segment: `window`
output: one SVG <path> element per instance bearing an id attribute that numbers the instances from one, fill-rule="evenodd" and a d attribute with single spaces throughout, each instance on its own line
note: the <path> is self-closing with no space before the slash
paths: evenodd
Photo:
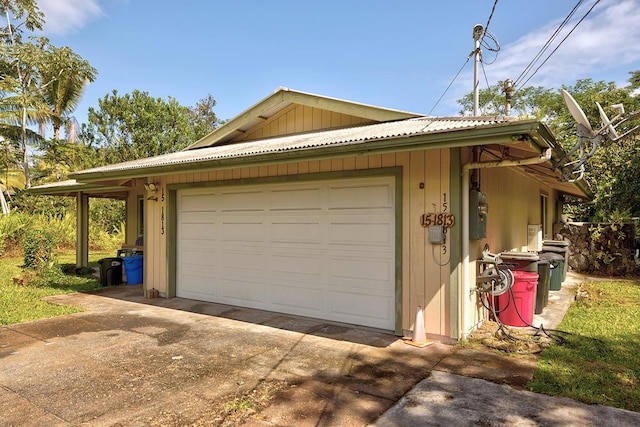
<path id="1" fill-rule="evenodd" d="M 550 239 L 549 233 L 548 220 L 548 195 L 542 193 L 540 199 L 541 215 L 542 235 L 543 239 Z"/>
<path id="2" fill-rule="evenodd" d="M 137 219 L 138 217 L 137 224 L 137 234 L 136 238 L 137 238 L 144 235 L 144 197 L 139 197 L 138 200 Z"/>

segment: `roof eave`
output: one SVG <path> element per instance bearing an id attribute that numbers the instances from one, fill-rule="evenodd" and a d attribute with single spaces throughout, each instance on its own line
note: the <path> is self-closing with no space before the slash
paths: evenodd
<path id="1" fill-rule="evenodd" d="M 539 122 L 528 121 L 520 123 L 503 123 L 477 128 L 454 130 L 417 135 L 396 137 L 339 145 L 330 145 L 304 149 L 207 160 L 164 165 L 146 166 L 124 170 L 85 172 L 76 172 L 71 176 L 84 182 L 96 182 L 112 179 L 127 179 L 170 174 L 187 171 L 191 172 L 215 169 L 227 169 L 248 166 L 321 159 L 409 151 L 425 148 L 433 149 L 471 146 L 502 143 L 516 142 L 521 135 L 527 135 L 537 140 L 536 131 L 539 127 Z M 538 149 L 539 153 L 543 151 L 542 147 Z"/>

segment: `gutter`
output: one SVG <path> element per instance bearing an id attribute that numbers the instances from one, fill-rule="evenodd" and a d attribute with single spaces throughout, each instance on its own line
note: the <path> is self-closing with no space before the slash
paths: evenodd
<path id="1" fill-rule="evenodd" d="M 469 319 L 469 307 L 471 294 L 469 264 L 469 216 L 470 170 L 491 168 L 510 167 L 545 163 L 551 159 L 552 153 L 552 148 L 547 148 L 542 155 L 534 157 L 517 160 L 506 160 L 487 162 L 470 162 L 462 166 L 462 279 L 460 284 L 459 303 L 459 331 L 458 335 L 460 339 L 466 339 L 471 327 Z"/>

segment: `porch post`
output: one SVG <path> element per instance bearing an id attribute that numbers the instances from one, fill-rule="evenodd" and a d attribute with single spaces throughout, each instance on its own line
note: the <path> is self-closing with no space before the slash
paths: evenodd
<path id="1" fill-rule="evenodd" d="M 76 259 L 76 267 L 88 267 L 89 232 L 88 221 L 89 196 L 81 192 L 78 192 L 76 196 L 77 212 L 77 226 Z"/>

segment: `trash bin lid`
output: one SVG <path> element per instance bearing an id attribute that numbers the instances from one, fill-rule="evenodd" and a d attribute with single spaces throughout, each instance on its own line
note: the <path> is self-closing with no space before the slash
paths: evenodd
<path id="1" fill-rule="evenodd" d="M 542 246 L 551 246 L 568 247 L 570 244 L 570 242 L 566 240 L 543 240 L 542 244 L 544 245 Z"/>
<path id="2" fill-rule="evenodd" d="M 502 252 L 499 257 L 504 260 L 505 259 L 521 260 L 526 261 L 534 262 L 539 260 L 539 256 L 535 253 L 529 252 L 513 252 L 510 251 L 506 252 Z"/>
<path id="3" fill-rule="evenodd" d="M 564 253 L 568 252 L 568 246 L 564 247 L 556 246 L 549 246 L 543 245 L 542 248 L 542 252 L 547 252 Z"/>
<path id="4" fill-rule="evenodd" d="M 543 258 L 542 254 L 541 256 L 540 254 L 540 259 L 538 261 L 538 266 L 545 265 L 550 263 L 550 260 L 548 259 Z"/>
<path id="5" fill-rule="evenodd" d="M 541 260 L 554 261 L 564 261 L 564 256 L 560 255 L 559 253 L 553 252 L 544 252 L 540 254 L 540 258 Z"/>

